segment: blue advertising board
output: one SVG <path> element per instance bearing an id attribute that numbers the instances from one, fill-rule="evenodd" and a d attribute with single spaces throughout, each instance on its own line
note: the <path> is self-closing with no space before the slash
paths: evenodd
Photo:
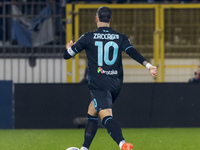
<path id="1" fill-rule="evenodd" d="M 13 82 L 11 81 L 0 81 L 0 129 L 10 129 L 14 128 L 14 111 L 13 107 L 14 103 L 13 98 Z"/>

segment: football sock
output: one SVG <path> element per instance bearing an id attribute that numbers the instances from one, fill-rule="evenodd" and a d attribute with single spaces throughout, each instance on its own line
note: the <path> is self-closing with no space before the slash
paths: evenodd
<path id="1" fill-rule="evenodd" d="M 80 150 L 88 150 L 88 148 L 82 146 Z"/>
<path id="2" fill-rule="evenodd" d="M 119 126 L 113 118 L 112 116 L 107 116 L 103 118 L 102 123 L 105 127 L 110 135 L 113 139 L 119 146 L 120 142 L 124 140 L 120 126 Z"/>
<path id="3" fill-rule="evenodd" d="M 119 145 L 120 150 L 122 146 L 125 142 L 125 140 L 122 140 L 119 144 Z"/>
<path id="4" fill-rule="evenodd" d="M 88 150 L 94 137 L 98 128 L 98 117 L 96 116 L 92 116 L 88 114 L 88 116 L 87 120 L 88 120 L 86 125 L 84 139 L 83 147 L 87 148 Z"/>

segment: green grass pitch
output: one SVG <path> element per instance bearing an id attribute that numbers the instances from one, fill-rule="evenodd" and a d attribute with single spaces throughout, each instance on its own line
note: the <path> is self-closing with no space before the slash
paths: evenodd
<path id="1" fill-rule="evenodd" d="M 74 146 L 80 148 L 83 142 L 84 129 L 51 129 L 45 130 L 41 129 L 37 130 L 18 130 L 15 129 L 11 130 L 0 130 L 0 150 L 66 150 L 66 148 Z M 200 150 L 200 128 L 142 128 L 140 129 L 134 128 L 132 129 L 122 129 L 123 134 L 127 142 L 131 142 L 134 146 L 134 150 Z M 102 128 L 98 130 L 93 142 L 89 150 L 119 150 L 118 145 L 113 141 L 109 135 L 106 130 Z"/>

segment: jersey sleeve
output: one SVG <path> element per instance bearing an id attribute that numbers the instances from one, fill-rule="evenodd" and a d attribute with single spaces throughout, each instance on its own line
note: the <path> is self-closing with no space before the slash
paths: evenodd
<path id="1" fill-rule="evenodd" d="M 86 45 L 86 34 L 83 34 L 73 46 L 71 47 L 72 49 L 76 54 L 80 52 L 84 49 L 85 49 Z"/>
<path id="2" fill-rule="evenodd" d="M 78 53 L 82 51 L 84 48 L 85 50 L 86 44 L 86 36 L 87 35 L 83 34 L 74 45 L 70 48 L 66 50 L 65 49 L 64 56 L 63 54 L 64 59 L 69 59 L 74 56 Z"/>
<path id="3" fill-rule="evenodd" d="M 139 63 L 143 65 L 143 62 L 147 60 L 133 47 L 129 40 L 127 36 L 124 35 L 123 41 L 123 45 L 122 48 L 128 55 Z"/>

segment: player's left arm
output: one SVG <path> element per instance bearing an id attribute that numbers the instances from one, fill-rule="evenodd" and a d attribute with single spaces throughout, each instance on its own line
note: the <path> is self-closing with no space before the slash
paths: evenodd
<path id="1" fill-rule="evenodd" d="M 154 77 L 155 76 L 157 76 L 158 70 L 157 72 L 157 67 L 156 67 L 152 65 L 146 61 L 144 61 L 143 64 L 147 69 L 149 69 L 150 74 Z"/>
<path id="2" fill-rule="evenodd" d="M 137 50 L 132 47 L 130 48 L 128 48 L 130 49 L 126 51 L 127 54 L 138 62 L 144 66 L 148 69 L 149 69 L 150 74 L 153 76 L 157 76 L 157 67 L 154 66 L 149 63 Z"/>
<path id="3" fill-rule="evenodd" d="M 123 43 L 124 47 L 123 48 L 124 50 L 128 55 L 139 63 L 146 67 L 148 70 L 149 68 L 149 71 L 152 76 L 156 76 L 157 74 L 157 68 L 149 63 L 137 50 L 133 47 L 127 37 L 125 35 Z"/>
<path id="4" fill-rule="evenodd" d="M 85 37 L 85 35 L 82 35 L 77 42 L 73 42 L 72 40 L 66 45 L 66 49 L 63 55 L 64 60 L 65 59 L 69 59 L 74 56 L 78 53 L 82 51 L 84 49 L 85 49 L 86 42 Z"/>

